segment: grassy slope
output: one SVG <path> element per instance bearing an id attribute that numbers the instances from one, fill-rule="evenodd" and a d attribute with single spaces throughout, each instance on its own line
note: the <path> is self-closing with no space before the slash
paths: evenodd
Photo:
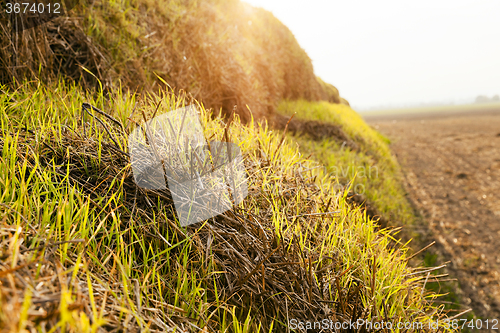
<path id="1" fill-rule="evenodd" d="M 330 174 L 336 178 L 340 185 L 350 185 L 353 192 L 364 195 L 383 214 L 388 218 L 392 225 L 403 225 L 413 222 L 412 210 L 401 183 L 401 171 L 388 146 L 388 140 L 365 123 L 361 117 L 349 107 L 345 105 L 322 102 L 301 101 L 282 101 L 278 107 L 278 112 L 290 116 L 294 114 L 297 119 L 316 120 L 326 123 L 340 125 L 344 132 L 358 144 L 359 150 L 349 149 L 333 139 L 326 138 L 319 141 L 312 140 L 307 136 L 294 136 L 304 154 L 312 154 L 312 158 L 316 160 L 325 166 L 325 172 Z"/>
<path id="2" fill-rule="evenodd" d="M 290 138 L 298 143 L 302 152 L 323 165 L 325 172 L 333 175 L 340 184 L 339 189 L 349 184 L 353 191 L 364 195 L 370 204 L 376 206 L 381 215 L 387 218 L 389 225 L 403 226 L 404 239 L 412 238 L 412 246 L 417 247 L 423 247 L 428 245 L 421 240 L 421 235 L 412 231 L 412 226 L 416 226 L 422 223 L 414 214 L 401 180 L 402 176 L 400 168 L 388 146 L 389 140 L 365 123 L 362 117 L 347 106 L 322 102 L 310 102 L 302 100 L 300 101 L 282 101 L 277 108 L 279 113 L 289 116 L 295 114 L 294 118 L 309 120 L 318 120 L 322 122 L 338 125 L 352 138 L 359 144 L 360 150 L 354 150 L 344 147 L 337 141 L 333 139 L 324 139 L 320 141 L 311 140 L 310 136 L 290 135 Z M 432 292 L 446 294 L 437 301 L 445 304 L 446 309 L 460 311 L 459 300 L 452 285 L 446 281 L 438 283 L 429 283 L 425 286 Z M 437 256 L 427 252 L 425 256 L 417 256 L 415 260 L 422 263 L 426 267 L 438 267 Z M 431 276 L 443 273 L 438 270 L 431 273 Z M 474 314 L 468 313 L 467 318 L 472 319 Z"/>
<path id="3" fill-rule="evenodd" d="M 280 331 L 288 313 L 278 311 L 269 317 L 273 297 L 284 305 L 283 291 L 242 307 L 224 291 L 227 286 L 226 279 L 237 278 L 228 274 L 227 270 L 238 265 L 238 258 L 230 257 L 221 262 L 218 254 L 200 248 L 198 237 L 221 221 L 212 220 L 190 229 L 178 229 L 161 202 L 149 213 L 146 205 L 131 204 L 130 165 L 111 161 L 118 156 L 107 148 L 111 143 L 103 129 L 98 130 L 83 137 L 79 118 L 81 102 L 86 101 L 112 112 L 113 116 L 124 122 L 135 102 L 134 97 L 117 95 L 107 101 L 101 97 L 94 101 L 74 87 L 27 84 L 16 91 L 0 96 L 0 113 L 2 128 L 2 148 L 0 189 L 3 225 L 1 238 L 3 259 L 0 316 L 3 327 L 10 329 L 59 325 L 74 331 L 90 331 L 100 326 L 108 329 L 121 327 L 182 328 L 192 331 L 208 326 L 223 333 L 228 327 L 237 332 Z M 435 318 L 438 314 L 421 296 L 420 275 L 411 276 L 405 260 L 406 248 L 393 249 L 389 231 L 376 231 L 374 223 L 361 212 L 346 203 L 345 197 L 331 190 L 332 179 L 315 177 L 314 162 L 306 160 L 288 139 L 281 144 L 281 135 L 256 125 L 243 125 L 236 119 L 230 129 L 231 138 L 242 148 L 250 175 L 249 196 L 237 210 L 244 216 L 255 216 L 268 238 L 284 242 L 292 249 L 296 246 L 309 255 L 312 261 L 305 260 L 297 269 L 311 272 L 311 277 L 327 284 L 322 299 L 339 302 L 338 311 L 352 314 L 354 301 L 364 309 L 366 319 L 375 317 L 406 321 L 427 320 L 429 313 Z M 203 123 L 207 137 L 222 138 L 224 125 L 219 118 L 212 119 L 202 108 Z M 94 195 L 85 195 L 85 186 L 74 182 L 79 172 L 93 176 Z M 162 113 L 183 103 L 172 95 L 163 95 Z M 153 95 L 138 107 L 151 115 L 159 97 Z M 247 283 L 257 289 L 264 276 L 258 270 Z M 40 302 L 44 294 L 57 296 L 40 311 Z M 338 215 L 303 216 L 322 212 L 330 202 L 328 211 L 339 211 Z M 112 130 L 122 148 L 126 149 L 126 136 Z M 359 289 L 359 298 L 355 300 L 345 298 L 354 289 Z M 288 312 L 298 306 L 289 297 Z M 224 240 L 237 246 L 235 238 Z M 336 303 L 324 303 L 333 310 Z M 81 243 L 66 243 L 71 240 L 81 240 Z M 159 233 L 163 236 L 149 237 Z"/>

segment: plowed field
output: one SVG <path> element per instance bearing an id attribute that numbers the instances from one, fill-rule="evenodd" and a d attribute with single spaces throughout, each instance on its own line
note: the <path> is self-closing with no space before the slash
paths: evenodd
<path id="1" fill-rule="evenodd" d="M 370 124 L 392 140 L 391 146 L 405 172 L 407 189 L 413 201 L 424 217 L 425 221 L 420 232 L 428 233 L 427 240 L 435 240 L 437 244 L 432 251 L 439 251 L 444 259 L 452 261 L 447 268 L 450 275 L 458 280 L 463 305 L 472 308 L 477 315 L 485 319 L 500 318 L 500 110 L 480 113 L 476 112 L 456 114 L 429 114 L 406 116 L 399 115 L 367 119 Z"/>

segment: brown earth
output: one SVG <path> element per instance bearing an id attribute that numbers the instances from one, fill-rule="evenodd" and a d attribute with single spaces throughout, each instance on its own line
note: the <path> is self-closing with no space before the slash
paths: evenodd
<path id="1" fill-rule="evenodd" d="M 275 113 L 271 118 L 270 123 L 273 128 L 284 130 L 286 129 L 288 133 L 306 135 L 317 141 L 327 138 L 332 139 L 346 146 L 355 151 L 359 150 L 358 144 L 351 139 L 343 130 L 341 126 L 322 122 L 315 120 L 303 120 Z"/>
<path id="2" fill-rule="evenodd" d="M 443 260 L 450 260 L 447 269 L 450 276 L 457 279 L 459 286 L 457 293 L 462 300 L 463 306 L 472 308 L 476 315 L 485 319 L 500 319 L 500 110 L 481 113 L 418 115 L 406 116 L 402 115 L 366 120 L 373 126 L 392 140 L 391 146 L 404 170 L 408 192 L 417 209 L 424 217 L 425 223 L 416 229 L 426 241 L 436 240 L 437 245 L 433 249 Z"/>

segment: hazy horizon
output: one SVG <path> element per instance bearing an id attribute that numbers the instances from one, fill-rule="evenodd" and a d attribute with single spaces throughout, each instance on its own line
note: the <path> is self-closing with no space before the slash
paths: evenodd
<path id="1" fill-rule="evenodd" d="M 393 0 L 378 2 L 363 1 L 339 2 L 312 0 L 305 2 L 297 0 L 245 0 L 249 4 L 269 10 L 292 31 L 300 44 L 312 59 L 316 74 L 339 89 L 341 96 L 346 98 L 356 110 L 365 110 L 387 106 L 415 105 L 423 103 L 463 103 L 468 100 L 472 101 L 479 95 L 493 96 L 500 93 L 500 21 L 497 16 L 500 11 L 500 1 L 486 0 L 481 2 L 444 0 L 437 3 L 428 0 L 410 3 Z"/>
<path id="2" fill-rule="evenodd" d="M 467 98 L 463 99 L 434 101 L 429 102 L 411 103 L 391 104 L 387 104 L 377 105 L 370 107 L 366 107 L 356 108 L 356 111 L 362 113 L 374 111 L 378 111 L 396 109 L 402 109 L 406 108 L 410 109 L 419 108 L 426 108 L 446 106 L 467 105 L 486 104 L 490 104 L 494 103 L 500 105 L 500 101 L 494 101 L 494 100 L 478 102 L 476 100 L 477 96 L 473 98 Z M 493 96 L 486 96 L 490 98 Z"/>

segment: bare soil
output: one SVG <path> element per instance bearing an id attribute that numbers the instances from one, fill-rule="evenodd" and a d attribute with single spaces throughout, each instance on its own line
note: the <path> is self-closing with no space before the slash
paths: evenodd
<path id="1" fill-rule="evenodd" d="M 391 146 L 405 173 L 407 189 L 414 204 L 424 217 L 425 221 L 420 230 L 426 240 L 435 240 L 437 244 L 432 251 L 436 251 L 446 260 L 450 260 L 447 269 L 450 276 L 457 279 L 459 283 L 458 293 L 464 306 L 472 308 L 476 315 L 485 319 L 500 319 L 500 110 L 480 113 L 474 112 L 467 114 L 430 114 L 406 116 L 399 115 L 367 120 L 372 126 L 391 139 Z"/>
<path id="2" fill-rule="evenodd" d="M 359 150 L 358 144 L 354 141 L 343 131 L 341 126 L 322 122 L 315 120 L 305 120 L 297 119 L 275 113 L 271 120 L 271 124 L 274 128 L 282 130 L 286 128 L 288 133 L 294 134 L 299 133 L 303 135 L 307 135 L 317 141 L 327 138 L 336 140 L 339 144 L 343 144 L 353 150 Z"/>

